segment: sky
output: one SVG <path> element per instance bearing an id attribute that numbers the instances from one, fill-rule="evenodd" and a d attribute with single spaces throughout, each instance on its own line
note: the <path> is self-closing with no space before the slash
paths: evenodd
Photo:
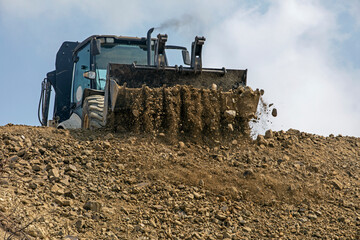
<path id="1" fill-rule="evenodd" d="M 273 103 L 278 111 L 278 117 L 272 119 L 263 129 L 286 130 L 293 128 L 301 131 L 323 135 L 340 134 L 360 137 L 360 0 L 260 0 L 256 1 L 240 0 L 184 0 L 180 1 L 158 0 L 149 1 L 143 0 L 104 0 L 100 1 L 82 0 L 0 0 L 0 68 L 1 72 L 0 105 L 0 126 L 9 123 L 39 126 L 37 118 L 37 107 L 40 95 L 40 85 L 47 72 L 54 70 L 56 53 L 63 41 L 81 41 L 93 34 L 105 34 L 144 37 L 150 27 L 160 27 L 154 31 L 154 36 L 159 32 L 168 34 L 168 44 L 184 45 L 189 48 L 195 36 L 206 36 L 206 41 L 203 50 L 203 66 L 233 69 L 248 69 L 248 86 L 265 90 L 264 100 L 268 103 Z"/>

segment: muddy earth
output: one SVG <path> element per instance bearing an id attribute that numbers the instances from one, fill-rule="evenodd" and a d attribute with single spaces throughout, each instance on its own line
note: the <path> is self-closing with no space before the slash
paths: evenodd
<path id="1" fill-rule="evenodd" d="M 180 141 L 169 143 L 166 139 L 166 133 L 158 135 L 114 132 L 104 130 L 91 132 L 82 130 L 71 131 L 49 128 L 8 125 L 0 128 L 0 239 L 212 239 L 360 239 L 360 138 L 336 136 L 323 137 L 294 130 L 284 132 L 268 132 L 254 140 L 247 138 L 235 138 L 210 145 L 188 141 Z"/>
<path id="2" fill-rule="evenodd" d="M 140 133 L 140 132 L 160 134 L 165 134 L 169 141 L 176 140 L 184 138 L 198 142 L 212 143 L 218 141 L 231 138 L 242 133 L 249 135 L 249 124 L 250 119 L 254 118 L 261 93 L 257 88 L 254 92 L 250 87 L 240 87 L 227 91 L 223 91 L 214 84 L 214 89 L 203 89 L 185 85 L 178 85 L 171 87 L 151 88 L 144 86 L 141 88 L 127 88 L 126 85 L 122 86 L 117 85 L 113 87 L 111 112 L 107 125 L 115 131 Z"/>

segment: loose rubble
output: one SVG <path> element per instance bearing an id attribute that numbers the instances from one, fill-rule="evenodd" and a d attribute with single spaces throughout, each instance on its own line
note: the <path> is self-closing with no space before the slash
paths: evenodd
<path id="1" fill-rule="evenodd" d="M 8 125 L 0 128 L 0 222 L 1 226 L 0 239 L 15 233 L 15 238 L 42 239 L 269 239 L 360 239 L 360 138 L 336 136 L 323 137 L 294 130 L 276 132 L 270 131 L 254 140 L 242 138 L 216 144 L 212 146 L 183 141 L 170 144 L 158 136 L 115 133 L 100 131 L 91 132 L 82 130 L 72 131 L 49 128 Z"/>

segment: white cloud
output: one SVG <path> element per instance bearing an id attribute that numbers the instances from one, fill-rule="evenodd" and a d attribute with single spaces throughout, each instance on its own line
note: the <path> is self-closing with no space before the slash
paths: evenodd
<path id="1" fill-rule="evenodd" d="M 256 9 L 249 11 L 241 9 L 224 21 L 222 25 L 213 30 L 206 47 L 207 51 L 206 57 L 207 63 L 213 66 L 225 65 L 237 68 L 249 68 L 248 82 L 251 86 L 265 89 L 265 96 L 268 101 L 274 102 L 279 112 L 278 118 L 274 119 L 273 129 L 281 129 L 295 128 L 320 134 L 339 133 L 360 136 L 360 130 L 358 126 L 360 119 L 359 108 L 355 113 L 353 107 L 359 98 L 355 94 L 350 95 L 346 89 L 355 78 L 357 72 L 348 72 L 335 63 L 336 58 L 332 49 L 333 40 L 340 38 L 337 31 L 336 13 L 321 6 L 318 1 L 289 1 L 274 1 L 266 12 L 262 13 Z M 355 84 L 356 89 L 360 91 L 359 84 Z"/>

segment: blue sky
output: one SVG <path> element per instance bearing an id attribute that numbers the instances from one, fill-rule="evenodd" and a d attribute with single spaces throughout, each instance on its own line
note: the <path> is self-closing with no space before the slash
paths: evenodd
<path id="1" fill-rule="evenodd" d="M 326 135 L 331 133 L 356 136 L 360 136 L 360 80 L 360 0 L 273 0 L 253 1 L 231 0 L 219 1 L 211 0 L 207 1 L 185 0 L 180 2 L 159 0 L 151 1 L 139 0 L 127 1 L 105 0 L 101 1 L 69 0 L 56 1 L 50 0 L 0 0 L 0 67 L 1 73 L 0 104 L 0 125 L 11 123 L 18 124 L 37 125 L 37 107 L 40 90 L 40 84 L 46 73 L 54 69 L 55 55 L 62 42 L 67 40 L 80 41 L 93 34 L 107 34 L 137 36 L 144 36 L 150 27 L 165 26 L 160 32 L 169 34 L 168 43 L 184 45 L 188 48 L 196 35 L 202 35 L 207 38 L 204 48 L 204 65 L 208 67 L 249 68 L 248 83 L 252 88 L 265 89 L 265 100 L 270 103 L 274 103 L 280 115 L 272 120 L 272 125 L 266 126 L 276 130 L 294 128 L 308 132 Z"/>

